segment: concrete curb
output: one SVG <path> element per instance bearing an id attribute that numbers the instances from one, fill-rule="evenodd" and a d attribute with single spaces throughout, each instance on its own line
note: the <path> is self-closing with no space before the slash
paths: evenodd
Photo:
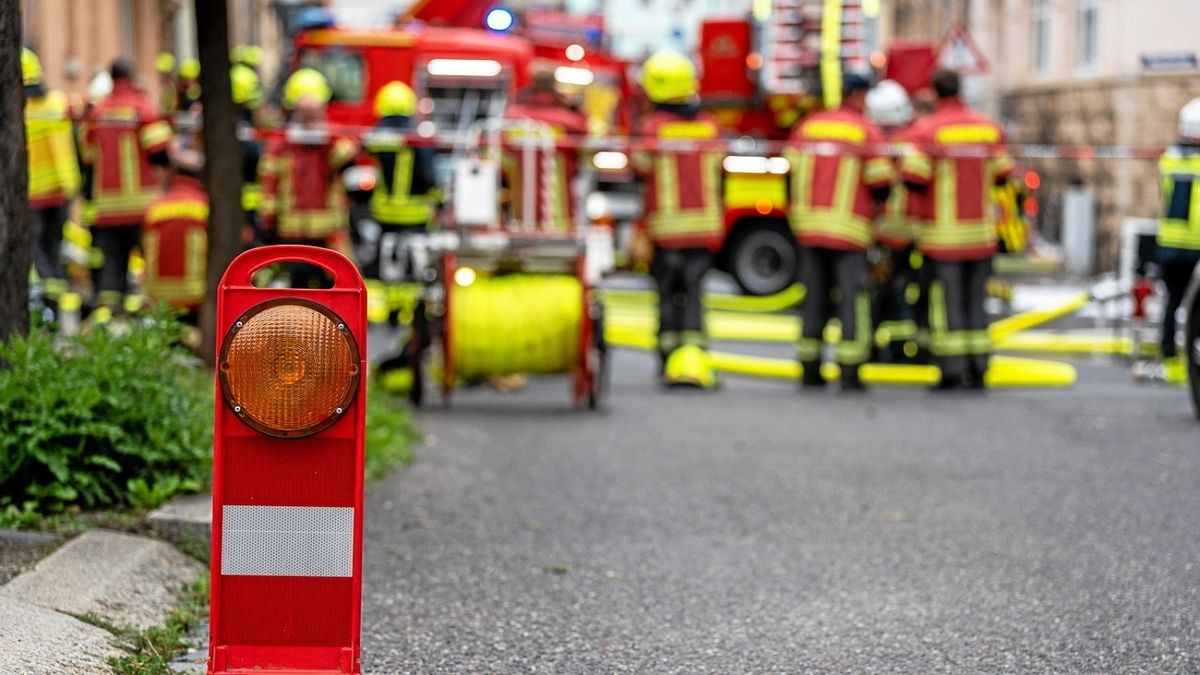
<path id="1" fill-rule="evenodd" d="M 72 540 L 0 589 L 0 672 L 39 674 L 112 672 L 106 658 L 122 653 L 113 646 L 110 632 L 75 617 L 87 617 L 118 627 L 145 628 L 163 623 L 187 587 L 205 572 L 205 566 L 161 540 L 104 530 L 90 530 Z"/>
<path id="2" fill-rule="evenodd" d="M 206 559 L 211 543 L 212 497 L 210 493 L 179 496 L 147 515 L 145 522 L 152 533 L 195 555 L 200 554 Z"/>

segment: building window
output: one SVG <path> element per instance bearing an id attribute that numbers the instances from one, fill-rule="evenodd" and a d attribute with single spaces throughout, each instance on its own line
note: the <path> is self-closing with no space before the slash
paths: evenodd
<path id="1" fill-rule="evenodd" d="M 1099 0 L 1080 0 L 1078 11 L 1079 34 L 1077 59 L 1079 67 L 1088 68 L 1095 66 L 1098 60 L 1099 20 Z"/>
<path id="2" fill-rule="evenodd" d="M 1050 0 L 1034 0 L 1032 13 L 1033 71 L 1044 74 L 1049 68 L 1050 54 L 1051 20 L 1052 9 Z"/>

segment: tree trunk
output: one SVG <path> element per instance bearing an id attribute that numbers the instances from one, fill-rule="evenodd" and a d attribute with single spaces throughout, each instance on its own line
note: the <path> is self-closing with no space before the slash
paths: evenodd
<path id="1" fill-rule="evenodd" d="M 27 155 L 24 120 L 24 91 L 20 67 L 22 25 L 18 0 L 0 0 L 0 148 L 5 149 L 0 155 L 0 263 L 0 341 L 6 341 L 11 335 L 27 333 L 29 326 L 29 293 L 28 282 L 31 263 L 29 245 L 27 179 Z"/>
<path id="2" fill-rule="evenodd" d="M 205 157 L 205 181 L 210 203 L 206 297 L 201 313 L 202 342 L 199 355 L 210 364 L 215 362 L 216 324 L 216 292 L 221 277 L 230 263 L 243 249 L 242 232 L 245 219 L 241 206 L 242 174 L 241 146 L 237 138 L 237 110 L 231 96 L 227 0 L 194 0 L 199 58 L 201 66 L 200 80 Z"/>

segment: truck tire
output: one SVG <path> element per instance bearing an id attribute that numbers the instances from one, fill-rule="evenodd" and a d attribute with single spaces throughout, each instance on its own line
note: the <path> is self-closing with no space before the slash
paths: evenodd
<path id="1" fill-rule="evenodd" d="M 728 270 L 745 293 L 756 296 L 771 295 L 782 291 L 795 282 L 797 270 L 797 246 L 793 235 L 784 227 L 765 223 L 746 227 L 737 237 L 728 255 Z"/>

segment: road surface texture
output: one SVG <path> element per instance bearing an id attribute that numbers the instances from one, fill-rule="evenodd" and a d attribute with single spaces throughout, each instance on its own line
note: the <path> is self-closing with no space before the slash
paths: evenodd
<path id="1" fill-rule="evenodd" d="M 1134 387 L 1125 371 L 1109 364 L 1084 364 L 1074 391 L 936 395 L 916 390 L 876 390 L 865 396 L 809 395 L 781 382 L 730 381 L 717 393 L 667 392 L 653 385 L 650 357 L 622 351 L 615 360 L 609 405 L 602 414 L 569 411 L 562 377 L 535 381 L 523 392 L 505 394 L 485 389 L 460 393 L 452 410 L 426 410 L 418 416 L 429 437 L 414 466 L 368 488 L 363 625 L 364 666 L 369 673 L 419 673 L 1200 672 L 1200 431 L 1181 389 Z"/>

